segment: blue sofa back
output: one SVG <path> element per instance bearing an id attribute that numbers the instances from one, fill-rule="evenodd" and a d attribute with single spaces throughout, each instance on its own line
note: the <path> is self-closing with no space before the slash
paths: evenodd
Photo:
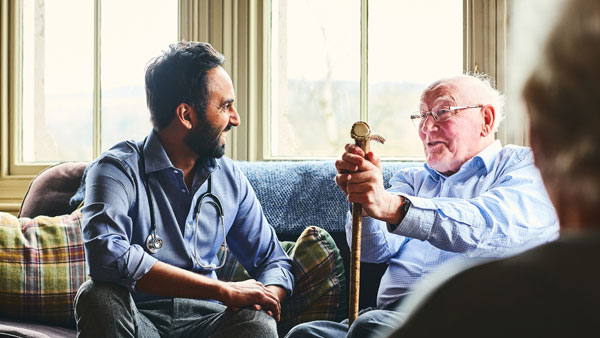
<path id="1" fill-rule="evenodd" d="M 267 219 L 279 235 L 298 235 L 308 226 L 313 225 L 321 227 L 331 233 L 344 232 L 348 204 L 346 197 L 337 186 L 334 181 L 336 173 L 333 160 L 328 161 L 295 161 L 255 162 L 235 161 L 240 168 L 245 174 L 255 191 Z M 382 166 L 385 186 L 389 188 L 389 180 L 397 172 L 403 168 L 418 166 L 423 166 L 423 162 L 383 162 Z"/>

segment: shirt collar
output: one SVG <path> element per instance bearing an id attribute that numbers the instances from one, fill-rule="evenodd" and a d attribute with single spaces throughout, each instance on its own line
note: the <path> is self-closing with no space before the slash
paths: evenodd
<path id="1" fill-rule="evenodd" d="M 146 139 L 143 151 L 144 153 L 144 159 L 146 170 L 146 174 L 157 171 L 170 168 L 175 168 L 169 158 L 160 140 L 156 131 L 152 130 Z M 196 163 L 196 170 L 205 170 L 209 172 L 216 170 L 219 166 L 217 159 L 213 158 L 199 158 Z"/>
<path id="2" fill-rule="evenodd" d="M 477 155 L 473 158 L 479 158 L 482 162 L 486 169 L 486 172 L 489 173 L 492 169 L 494 163 L 497 159 L 497 155 L 502 149 L 502 145 L 500 140 L 496 140 L 488 146 Z"/>
<path id="3" fill-rule="evenodd" d="M 495 140 L 495 141 L 482 150 L 482 151 L 469 160 L 463 164 L 459 170 L 460 172 L 463 168 L 467 168 L 479 165 L 481 165 L 485 168 L 487 173 L 489 173 L 493 166 L 493 165 L 497 158 L 497 154 L 501 151 L 502 147 L 500 140 Z M 426 169 L 435 181 L 439 181 L 441 177 L 444 179 L 448 177 L 444 175 L 432 168 L 426 163 L 424 165 Z"/>

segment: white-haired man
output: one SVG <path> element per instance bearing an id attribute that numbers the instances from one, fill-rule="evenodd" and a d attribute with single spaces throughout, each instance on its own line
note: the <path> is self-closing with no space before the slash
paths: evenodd
<path id="1" fill-rule="evenodd" d="M 299 325 L 289 332 L 289 337 L 366 337 L 387 328 L 395 327 L 404 315 L 393 310 L 418 280 L 445 262 L 478 257 L 500 257 L 517 253 L 558 237 L 558 223 L 556 213 L 547 194 L 529 148 L 514 146 L 502 146 L 494 136 L 502 117 L 502 97 L 484 76 L 462 75 L 433 83 L 422 93 L 419 113 L 410 117 L 417 122 L 426 158 L 425 166 L 399 172 L 390 180 L 391 188 L 385 191 L 379 159 L 372 151 L 366 154 L 359 148 L 348 143 L 341 158 L 335 164 L 338 172 L 335 181 L 351 203 L 360 203 L 363 208 L 363 220 L 361 261 L 389 264 L 378 290 L 377 309 L 363 311 L 348 329 L 347 322 L 317 321 Z M 350 216 L 345 229 L 350 240 Z"/>

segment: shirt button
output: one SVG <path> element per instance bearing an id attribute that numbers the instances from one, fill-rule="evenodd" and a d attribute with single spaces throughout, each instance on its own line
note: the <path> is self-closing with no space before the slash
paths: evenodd
<path id="1" fill-rule="evenodd" d="M 176 174 L 178 174 L 178 170 L 174 170 L 172 171 Z"/>
<path id="2" fill-rule="evenodd" d="M 186 191 L 186 189 L 181 189 L 181 191 L 185 193 Z"/>

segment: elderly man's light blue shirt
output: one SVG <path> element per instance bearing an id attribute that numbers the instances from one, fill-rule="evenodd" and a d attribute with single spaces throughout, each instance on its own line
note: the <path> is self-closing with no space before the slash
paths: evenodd
<path id="1" fill-rule="evenodd" d="M 229 158 L 198 160 L 195 167 L 195 175 L 190 189 L 185 185 L 183 172 L 173 166 L 154 130 L 148 137 L 143 150 L 146 175 L 153 200 L 157 234 L 164 240 L 163 248 L 154 254 L 147 251 L 145 242 L 151 230 L 149 202 L 140 169 L 140 157 L 137 150 L 143 144 L 130 141 L 120 143 L 103 154 L 89 167 L 86 182 L 85 206 L 83 210 L 83 234 L 90 275 L 95 280 L 114 282 L 130 289 L 136 302 L 158 298 L 135 291 L 135 282 L 147 273 L 157 260 L 216 279 L 215 271 L 200 266 L 219 265 L 217 253 L 223 241 L 223 231 L 216 209 L 208 203 L 203 203 L 198 217 L 195 211 L 199 197 L 208 190 L 207 176 L 212 175 L 212 192 L 218 197 L 223 208 L 226 237 L 231 252 L 246 269 L 252 277 L 266 285 L 280 285 L 291 295 L 294 283 L 290 259 L 280 246 L 274 230 L 263 215 L 262 209 L 247 179 Z"/>
<path id="2" fill-rule="evenodd" d="M 409 292 L 411 287 L 424 275 L 445 262 L 456 259 L 466 259 L 470 257 L 501 257 L 517 253 L 557 238 L 559 227 L 556 213 L 547 194 L 538 170 L 534 165 L 532 151 L 528 148 L 510 145 L 503 147 L 496 141 L 465 163 L 458 172 L 450 176 L 444 176 L 425 164 L 423 168 L 413 168 L 399 172 L 390 181 L 391 187 L 388 191 L 406 197 L 412 205 L 402 221 L 391 234 L 388 230 L 387 224 L 369 217 L 363 217 L 361 261 L 377 263 L 385 262 L 390 265 L 381 280 L 377 303 L 379 308 L 388 308 Z M 351 242 L 351 218 L 349 214 L 346 230 L 349 244 Z"/>

